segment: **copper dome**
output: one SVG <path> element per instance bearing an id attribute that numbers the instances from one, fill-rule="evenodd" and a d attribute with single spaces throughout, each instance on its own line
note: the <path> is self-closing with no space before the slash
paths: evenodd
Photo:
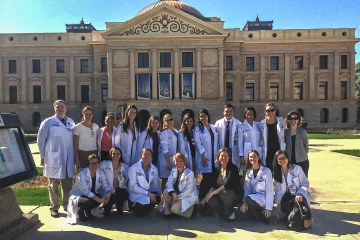
<path id="1" fill-rule="evenodd" d="M 166 4 L 176 8 L 177 9 L 182 11 L 199 18 L 202 19 L 206 19 L 200 12 L 191 6 L 183 2 L 181 2 L 178 0 L 160 0 L 147 6 L 140 11 L 138 12 L 136 16 L 138 16 L 153 9 L 154 8 L 162 4 Z"/>

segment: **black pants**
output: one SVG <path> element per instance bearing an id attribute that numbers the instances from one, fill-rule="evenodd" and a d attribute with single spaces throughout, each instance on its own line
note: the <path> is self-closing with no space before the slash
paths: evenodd
<path id="1" fill-rule="evenodd" d="M 102 151 L 101 149 L 101 161 L 107 160 L 111 160 L 111 156 L 110 156 L 108 151 Z"/>
<path id="2" fill-rule="evenodd" d="M 105 214 L 109 214 L 111 210 L 113 204 L 116 204 L 116 208 L 118 213 L 122 213 L 123 209 L 123 205 L 126 200 L 127 200 L 129 195 L 127 191 L 125 189 L 117 188 L 115 194 L 111 194 L 111 197 L 109 202 L 104 207 L 104 212 Z"/>
<path id="3" fill-rule="evenodd" d="M 306 161 L 295 163 L 301 167 L 307 178 L 308 178 L 309 162 L 309 160 L 306 160 Z"/>
<path id="4" fill-rule="evenodd" d="M 234 206 L 238 205 L 240 202 L 241 198 L 234 191 L 230 190 L 224 189 L 217 194 L 212 196 L 209 200 L 208 203 L 213 210 L 220 216 L 225 216 L 223 217 L 229 218 L 234 212 Z"/>
<path id="5" fill-rule="evenodd" d="M 153 208 L 154 208 L 157 203 L 158 205 L 161 199 L 160 197 L 157 193 L 153 193 L 156 195 L 156 203 L 153 203 L 151 202 L 148 204 L 143 205 L 137 202 L 135 204 L 133 208 L 133 209 L 135 216 L 139 217 L 143 217 L 149 214 Z"/>
<path id="6" fill-rule="evenodd" d="M 211 188 L 214 181 L 214 173 L 212 172 L 210 173 L 202 173 L 203 177 L 203 179 L 201 181 L 199 191 L 199 199 L 200 201 L 205 198 L 207 194 Z"/>
<path id="7" fill-rule="evenodd" d="M 290 193 L 286 192 L 283 196 L 281 200 L 281 209 L 284 214 L 285 214 L 286 217 L 286 219 L 292 210 L 294 206 L 294 201 L 290 206 L 289 203 L 290 201 L 295 199 L 295 195 L 291 195 Z"/>
<path id="8" fill-rule="evenodd" d="M 247 196 L 246 198 L 245 196 L 245 201 L 248 207 L 248 214 L 249 214 L 255 218 L 257 220 L 261 220 L 263 219 L 263 215 L 262 213 L 264 209 L 258 203 L 252 199 L 250 198 L 252 197 Z"/>
<path id="9" fill-rule="evenodd" d="M 82 195 L 79 199 L 78 203 L 79 211 L 85 211 L 88 215 L 90 214 L 92 209 L 99 206 L 100 204 L 101 203 L 97 202 L 91 198 L 89 198 L 86 196 Z M 100 198 L 102 197 L 98 194 L 94 194 L 98 197 Z"/>

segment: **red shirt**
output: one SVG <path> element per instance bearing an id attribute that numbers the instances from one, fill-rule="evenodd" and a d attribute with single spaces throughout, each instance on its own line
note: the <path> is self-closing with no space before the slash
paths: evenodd
<path id="1" fill-rule="evenodd" d="M 108 132 L 107 128 L 105 128 L 102 136 L 101 143 L 101 151 L 105 151 L 109 152 L 112 147 L 112 133 L 114 132 Z"/>

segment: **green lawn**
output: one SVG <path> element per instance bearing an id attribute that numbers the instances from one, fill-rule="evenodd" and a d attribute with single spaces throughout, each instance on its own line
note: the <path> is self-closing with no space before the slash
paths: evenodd
<path id="1" fill-rule="evenodd" d="M 47 188 L 14 188 L 12 189 L 16 197 L 17 201 L 19 205 L 27 205 L 44 206 L 48 206 L 50 205 L 49 198 L 49 193 Z M 61 205 L 62 200 L 59 193 L 59 204 Z"/>
<path id="2" fill-rule="evenodd" d="M 360 157 L 360 150 L 353 149 L 355 150 L 332 150 L 332 152 L 335 152 L 344 154 L 353 156 Z"/>
<path id="3" fill-rule="evenodd" d="M 25 134 L 26 140 L 27 138 L 28 143 L 36 142 L 37 140 L 37 134 Z"/>
<path id="4" fill-rule="evenodd" d="M 321 133 L 308 133 L 308 138 L 311 139 L 360 139 L 360 135 L 352 134 L 337 134 L 329 133 L 331 134 Z"/>

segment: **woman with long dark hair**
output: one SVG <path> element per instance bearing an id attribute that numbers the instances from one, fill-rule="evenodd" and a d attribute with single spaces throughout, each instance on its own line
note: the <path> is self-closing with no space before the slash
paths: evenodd
<path id="1" fill-rule="evenodd" d="M 188 113 L 184 115 L 180 129 L 179 134 L 179 151 L 185 155 L 185 165 L 189 168 L 195 172 L 196 172 L 196 167 L 195 158 L 196 148 L 194 139 L 193 135 L 194 125 L 194 116 Z"/>

